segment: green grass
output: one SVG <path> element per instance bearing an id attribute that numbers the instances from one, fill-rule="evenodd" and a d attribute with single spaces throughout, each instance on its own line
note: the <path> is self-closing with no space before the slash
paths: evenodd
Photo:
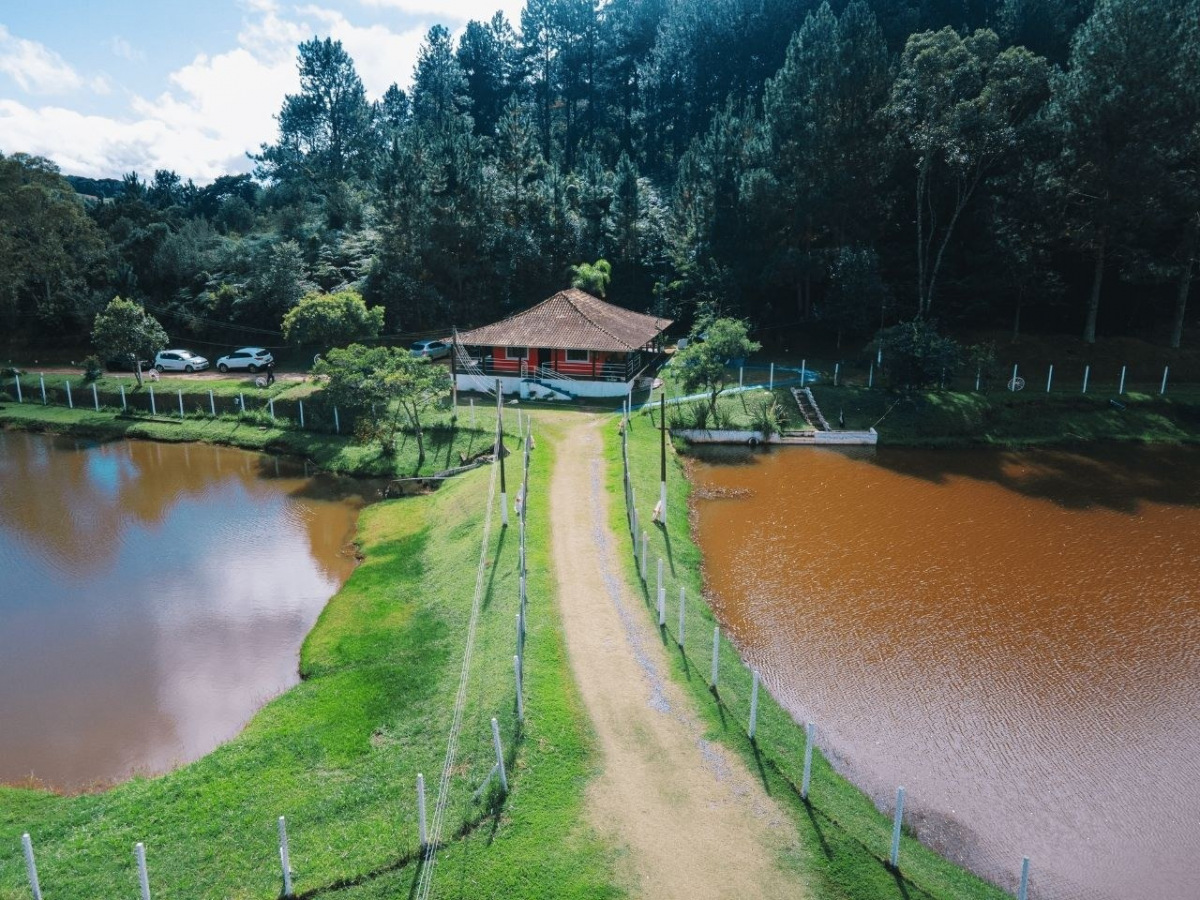
<path id="1" fill-rule="evenodd" d="M 133 843 L 145 842 L 154 897 L 273 898 L 281 892 L 275 826 L 277 815 L 287 815 L 296 892 L 306 896 L 369 897 L 407 895 L 418 873 L 415 774 L 424 772 L 432 811 L 460 674 L 491 469 L 485 468 L 451 481 L 435 494 L 370 506 L 361 515 L 358 539 L 365 559 L 323 613 L 302 647 L 302 683 L 266 705 L 238 737 L 198 761 L 162 777 L 134 779 L 103 792 L 67 797 L 30 789 L 0 789 L 0 899 L 28 898 L 19 835 L 28 830 L 35 843 L 43 890 L 52 899 L 137 896 Z M 613 898 L 611 852 L 583 826 L 583 790 L 595 764 L 586 718 L 569 675 L 548 572 L 548 524 L 531 511 L 528 531 L 530 615 L 526 660 L 526 724 L 517 728 L 512 665 L 517 601 L 517 531 L 493 520 L 481 616 L 435 887 L 438 897 Z M 495 786 L 476 802 L 471 796 L 494 765 L 489 719 L 498 717 L 508 757 L 511 793 L 503 799 Z M 531 472 L 531 496 L 546 495 L 550 460 L 542 448 Z"/>
<path id="2" fill-rule="evenodd" d="M 642 527 L 649 531 L 649 585 L 643 585 L 629 552 L 626 574 L 645 600 L 646 614 L 655 617 L 656 563 L 660 557 L 665 563 L 668 609 L 664 640 L 673 655 L 673 676 L 690 692 L 708 728 L 708 736 L 738 752 L 751 772 L 759 774 L 766 789 L 790 814 L 806 852 L 805 867 L 816 897 L 873 900 L 933 898 L 940 900 L 996 900 L 1007 895 L 921 845 L 906 829 L 902 842 L 898 874 L 887 865 L 892 824 L 863 793 L 836 773 L 819 753 L 814 753 L 812 780 L 808 804 L 799 798 L 805 740 L 803 730 L 760 686 L 757 735 L 754 743 L 745 736 L 749 718 L 751 675 L 732 646 L 722 636 L 718 692 L 709 689 L 714 617 L 702 597 L 701 553 L 691 536 L 687 506 L 689 487 L 680 461 L 672 455 L 668 472 L 669 499 L 667 529 L 647 525 L 659 491 L 659 436 L 647 415 L 635 415 L 629 434 L 629 457 Z M 626 548 L 629 534 L 622 481 L 621 441 L 615 418 L 605 437 L 613 526 Z M 684 650 L 678 649 L 678 596 L 681 585 L 687 592 Z"/>

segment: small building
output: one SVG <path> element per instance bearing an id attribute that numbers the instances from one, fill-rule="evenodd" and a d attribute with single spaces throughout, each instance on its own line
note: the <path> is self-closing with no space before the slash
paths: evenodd
<path id="1" fill-rule="evenodd" d="M 521 396 L 617 397 L 626 395 L 637 381 L 659 360 L 662 333 L 673 323 L 669 320 L 632 311 L 608 303 L 575 288 L 559 292 L 543 302 L 496 323 L 455 334 L 451 369 L 459 390 L 491 391 L 499 378 L 503 393 L 517 393 Z"/>

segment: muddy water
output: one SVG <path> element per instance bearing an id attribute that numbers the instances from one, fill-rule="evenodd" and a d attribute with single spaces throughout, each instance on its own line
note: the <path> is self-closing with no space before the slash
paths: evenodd
<path id="1" fill-rule="evenodd" d="M 835 763 L 889 809 L 898 783 L 906 786 L 906 813 L 925 841 L 1014 892 L 1022 855 L 1033 858 L 1033 898 L 1200 898 L 1200 459 L 1196 448 L 1118 448 L 1087 452 L 887 451 L 859 455 L 805 448 L 696 463 L 692 472 L 700 489 L 695 507 L 712 601 L 746 656 L 763 670 L 765 681 L 797 718 L 813 718 Z"/>
<path id="2" fill-rule="evenodd" d="M 39 783 L 71 791 L 140 774 L 158 773 L 201 756 L 234 735 L 264 702 L 297 682 L 298 648 L 324 605 L 354 567 L 351 541 L 360 498 L 349 485 L 313 479 L 271 458 L 227 448 L 123 442 L 94 446 L 44 436 L 0 432 L 0 773 L 0 783 Z"/>

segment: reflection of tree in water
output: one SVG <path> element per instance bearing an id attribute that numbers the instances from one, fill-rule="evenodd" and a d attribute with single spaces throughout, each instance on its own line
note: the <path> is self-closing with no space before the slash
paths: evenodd
<path id="1" fill-rule="evenodd" d="M 284 465 L 275 479 L 276 462 L 255 453 L 210 445 L 125 441 L 99 445 L 67 439 L 17 433 L 0 433 L 0 473 L 5 509 L 0 525 L 56 566 L 79 576 L 112 566 L 131 528 L 154 530 L 162 526 L 175 506 L 185 499 L 210 498 L 213 503 L 229 503 L 230 522 L 242 522 L 255 506 L 244 502 L 288 493 L 295 519 L 303 521 L 312 553 L 326 576 L 344 580 L 353 562 L 340 560 L 339 553 L 350 540 L 358 504 L 341 502 L 347 493 L 336 485 L 314 488 L 301 469 Z"/>

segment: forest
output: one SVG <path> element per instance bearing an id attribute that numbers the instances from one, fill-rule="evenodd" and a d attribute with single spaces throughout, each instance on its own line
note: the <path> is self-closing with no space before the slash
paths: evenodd
<path id="1" fill-rule="evenodd" d="M 6 146 L 0 158 L 0 330 L 12 349 L 86 345 L 94 317 L 115 295 L 134 300 L 161 321 L 174 342 L 282 344 L 282 317 L 306 295 L 351 290 L 384 311 L 386 340 L 444 334 L 505 316 L 570 285 L 572 267 L 609 261 L 608 301 L 690 323 L 699 311 L 746 318 L 759 334 L 804 330 L 859 347 L 882 327 L 921 318 L 944 329 L 1063 334 L 1090 344 L 1098 336 L 1133 335 L 1169 348 L 1186 341 L 1189 297 L 1200 241 L 1200 0 L 528 0 L 518 20 L 472 21 L 458 37 L 437 25 L 425 37 L 409 86 L 369 100 L 352 59 L 337 40 L 313 38 L 297 48 L 301 90 L 281 103 L 276 142 L 249 149 L 246 169 L 200 186 L 166 170 L 98 180 L 64 176 L 53 163 Z"/>

